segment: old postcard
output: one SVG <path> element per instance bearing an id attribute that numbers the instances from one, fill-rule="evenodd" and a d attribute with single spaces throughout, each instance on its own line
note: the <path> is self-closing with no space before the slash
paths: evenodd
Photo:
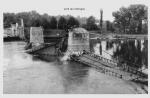
<path id="1" fill-rule="evenodd" d="M 3 13 L 3 79 L 3 94 L 148 94 L 148 6 L 146 0 L 73 0 L 13 0 L 6 2 L 6 0 L 2 9 Z"/>

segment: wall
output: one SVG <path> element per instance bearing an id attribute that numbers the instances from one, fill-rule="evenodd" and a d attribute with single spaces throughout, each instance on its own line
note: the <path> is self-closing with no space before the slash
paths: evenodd
<path id="1" fill-rule="evenodd" d="M 38 44 L 36 43 L 40 44 L 44 43 L 43 33 L 43 29 L 40 27 L 31 27 L 30 30 L 30 42 L 34 44 Z"/>
<path id="2" fill-rule="evenodd" d="M 86 37 L 88 38 L 84 39 L 82 38 L 80 39 L 81 38 L 78 39 L 74 38 L 74 34 L 73 36 L 74 32 L 70 31 L 69 33 L 68 42 L 68 50 L 74 51 L 75 52 L 79 52 L 85 50 L 89 51 L 90 50 L 89 45 L 89 33 L 86 33 Z M 83 34 L 83 33 L 82 32 L 82 34 Z"/>

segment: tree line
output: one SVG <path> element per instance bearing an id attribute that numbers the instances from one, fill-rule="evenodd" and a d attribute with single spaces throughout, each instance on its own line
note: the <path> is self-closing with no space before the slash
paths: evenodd
<path id="1" fill-rule="evenodd" d="M 136 5 L 131 5 L 128 7 L 122 7 L 117 11 L 113 12 L 112 15 L 114 17 L 114 21 L 103 21 L 103 10 L 100 10 L 100 20 L 97 20 L 94 16 L 86 17 L 74 17 L 70 15 L 64 16 L 51 16 L 47 14 L 40 15 L 40 14 L 35 11 L 28 12 L 14 13 L 5 13 L 3 14 L 4 28 L 10 27 L 12 25 L 10 24 L 19 23 L 20 25 L 20 19 L 23 19 L 24 21 L 24 26 L 27 27 L 36 26 L 34 27 L 41 26 L 45 29 L 67 29 L 71 27 L 82 27 L 88 30 L 98 30 L 105 33 L 111 32 L 112 33 L 134 34 L 148 34 L 148 7 L 144 5 L 140 4 L 134 4 Z"/>
<path id="2" fill-rule="evenodd" d="M 69 28 L 69 26 L 73 26 L 74 25 L 79 26 L 79 23 L 77 19 L 76 19 L 72 16 L 69 17 L 69 19 L 67 19 L 61 16 L 59 19 L 59 21 L 56 17 L 48 15 L 49 14 L 45 14 L 41 15 L 35 11 L 30 11 L 32 12 L 23 12 L 15 14 L 16 13 L 5 13 L 3 14 L 4 18 L 3 17 L 4 24 L 4 28 L 10 27 L 12 23 L 13 24 L 18 23 L 20 24 L 20 19 L 23 19 L 24 21 L 24 26 L 27 27 L 35 26 L 36 27 L 41 26 L 45 29 L 65 29 L 67 25 Z"/>
<path id="3" fill-rule="evenodd" d="M 77 18 L 70 15 L 66 16 L 51 16 L 47 14 L 40 15 L 40 14 L 35 11 L 30 11 L 32 12 L 27 12 L 15 13 L 17 14 L 13 13 L 5 13 L 3 14 L 4 28 L 10 27 L 12 23 L 13 24 L 17 23 L 21 24 L 20 21 L 20 19 L 23 19 L 24 21 L 24 26 L 27 27 L 35 26 L 36 27 L 41 26 L 45 29 L 64 29 L 72 27 L 80 27 L 78 26 L 84 27 L 89 30 L 95 30 L 97 29 L 97 25 L 95 23 L 96 20 L 95 17 L 91 16 L 88 18 L 83 17 L 85 18 L 78 17 L 80 18 L 77 17 Z"/>

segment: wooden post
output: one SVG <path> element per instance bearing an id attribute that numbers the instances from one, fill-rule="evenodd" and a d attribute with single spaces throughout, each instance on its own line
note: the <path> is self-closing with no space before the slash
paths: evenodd
<path id="1" fill-rule="evenodd" d="M 121 80 L 122 79 L 122 75 L 120 75 Z"/>

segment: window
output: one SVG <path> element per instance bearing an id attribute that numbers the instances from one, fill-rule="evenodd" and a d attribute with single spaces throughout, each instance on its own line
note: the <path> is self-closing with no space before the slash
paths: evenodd
<path id="1" fill-rule="evenodd" d="M 73 36 L 74 39 L 82 39 L 82 34 L 80 33 L 74 33 Z"/>

